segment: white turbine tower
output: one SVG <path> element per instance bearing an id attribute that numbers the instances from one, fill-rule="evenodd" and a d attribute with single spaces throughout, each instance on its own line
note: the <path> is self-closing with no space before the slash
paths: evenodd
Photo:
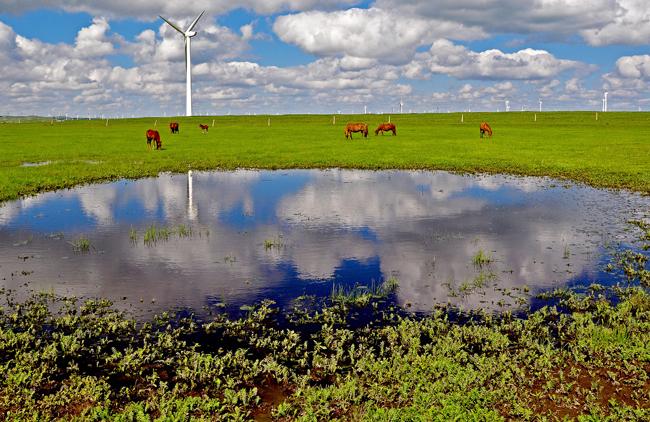
<path id="1" fill-rule="evenodd" d="M 607 112 L 608 110 L 608 93 L 607 90 L 604 94 L 602 101 L 603 103 L 602 108 L 602 112 Z"/>
<path id="2" fill-rule="evenodd" d="M 542 110 L 542 105 L 543 103 L 541 97 L 539 100 L 539 111 L 541 114 Z"/>
<path id="3" fill-rule="evenodd" d="M 193 221 L 197 219 L 198 213 L 197 207 L 193 200 L 193 177 L 192 170 L 188 170 L 188 184 L 187 186 L 188 202 L 187 206 L 188 210 L 188 218 Z"/>
<path id="4" fill-rule="evenodd" d="M 400 104 L 399 102 L 400 108 L 400 114 L 403 113 L 403 104 L 404 106 L 403 100 L 404 99 L 400 98 Z"/>
<path id="5" fill-rule="evenodd" d="M 205 12 L 204 10 L 189 26 L 186 31 L 181 30 L 179 27 L 161 16 L 158 16 L 173 28 L 183 35 L 185 44 L 186 79 L 186 116 L 192 116 L 191 80 L 191 38 L 198 34 L 193 30 L 199 20 Z"/>
<path id="6" fill-rule="evenodd" d="M 509 100 L 505 100 L 505 108 L 506 112 L 509 112 L 510 110 L 510 104 Z"/>

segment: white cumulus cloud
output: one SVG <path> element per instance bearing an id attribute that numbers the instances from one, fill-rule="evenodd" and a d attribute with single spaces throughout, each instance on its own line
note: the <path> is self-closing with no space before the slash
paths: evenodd
<path id="1" fill-rule="evenodd" d="M 484 79 L 505 80 L 544 79 L 551 78 L 566 70 L 579 68 L 581 64 L 575 61 L 559 59 L 548 52 L 543 50 L 525 49 L 512 53 L 505 53 L 497 49 L 493 49 L 480 52 L 474 52 L 461 45 L 456 45 L 447 40 L 441 39 L 434 42 L 428 52 L 417 54 L 414 60 L 405 68 L 405 75 L 412 77 L 425 77 L 430 73 L 436 73 L 449 75 L 459 79 Z"/>
<path id="2" fill-rule="evenodd" d="M 618 59 L 616 63 L 616 69 L 621 77 L 631 79 L 650 79 L 650 55 L 637 55 L 635 56 L 625 56 Z"/>
<path id="3" fill-rule="evenodd" d="M 617 0 L 612 8 L 615 12 L 610 20 L 604 24 L 600 25 L 581 31 L 581 35 L 589 44 L 597 46 L 616 44 L 629 44 L 636 45 L 647 44 L 650 37 L 650 3 L 646 0 Z"/>
<path id="4" fill-rule="evenodd" d="M 321 56 L 343 56 L 378 59 L 390 63 L 403 63 L 411 58 L 417 47 L 429 44 L 436 38 L 446 36 L 462 39 L 473 39 L 482 37 L 486 34 L 476 28 L 470 28 L 454 23 L 410 16 L 401 16 L 391 11 L 377 8 L 363 9 L 354 8 L 349 10 L 330 12 L 313 11 L 281 16 L 276 19 L 273 29 L 281 40 L 298 46 L 309 53 Z"/>
<path id="5" fill-rule="evenodd" d="M 134 17 L 145 20 L 155 20 L 159 14 L 186 17 L 194 16 L 205 10 L 210 14 L 222 14 L 235 9 L 240 8 L 252 10 L 258 13 L 269 14 L 285 11 L 298 11 L 316 9 L 330 9 L 338 6 L 354 4 L 356 0 L 203 0 L 194 0 L 190 2 L 186 2 L 163 0 L 114 0 L 110 1 L 102 0 L 0 0 L 0 11 L 17 13 L 44 8 L 57 8 L 72 12 L 85 12 L 95 15 L 109 16 L 117 18 Z"/>
<path id="6" fill-rule="evenodd" d="M 90 26 L 83 28 L 79 31 L 75 41 L 75 52 L 80 55 L 86 57 L 99 57 L 114 53 L 114 47 L 112 41 L 107 38 L 107 32 L 109 31 L 110 27 L 107 20 L 103 18 L 95 18 Z"/>

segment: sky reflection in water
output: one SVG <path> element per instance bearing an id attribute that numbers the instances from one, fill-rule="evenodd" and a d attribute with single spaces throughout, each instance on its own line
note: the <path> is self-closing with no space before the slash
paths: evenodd
<path id="1" fill-rule="evenodd" d="M 257 171 L 244 170 L 232 172 L 203 172 L 86 186 L 74 190 L 53 192 L 0 206 L 0 286 L 20 290 L 27 281 L 30 288 L 87 297 L 110 297 L 121 307 L 159 311 L 179 307 L 199 310 L 207 304 L 223 303 L 236 307 L 270 297 L 284 305 L 302 294 L 330 295 L 333 283 L 349 286 L 372 284 L 394 276 L 399 280 L 398 303 L 413 310 L 426 312 L 436 303 L 450 302 L 468 308 L 498 309 L 503 289 L 528 287 L 532 292 L 553 287 L 617 281 L 601 270 L 616 248 L 630 246 L 636 235 L 625 222 L 650 211 L 650 198 L 622 192 L 612 192 L 577 186 L 563 187 L 551 180 L 500 176 L 463 176 L 440 172 L 380 172 L 341 170 Z M 194 235 L 185 239 L 175 236 L 149 247 L 143 243 L 143 232 L 152 224 L 163 227 L 191 226 Z M 70 242 L 81 236 L 89 238 L 95 250 L 87 254 L 74 253 Z M 479 269 L 471 262 L 479 250 L 490 256 L 493 262 Z M 481 276 L 491 287 L 476 289 L 472 287 Z M 134 245 L 128 235 L 131 227 L 139 233 Z M 267 240 L 277 246 L 264 247 Z"/>

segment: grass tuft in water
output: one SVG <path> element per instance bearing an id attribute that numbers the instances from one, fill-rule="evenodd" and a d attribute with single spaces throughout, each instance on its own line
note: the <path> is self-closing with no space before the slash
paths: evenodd
<path id="1" fill-rule="evenodd" d="M 397 291 L 399 287 L 399 283 L 396 277 L 391 277 L 382 284 L 382 287 L 385 293 L 392 293 Z"/>
<path id="2" fill-rule="evenodd" d="M 342 285 L 333 284 L 330 297 L 333 303 L 353 305 L 362 307 L 367 305 L 373 300 L 386 298 L 392 293 L 396 292 L 399 286 L 396 278 L 391 278 L 380 284 L 371 283 L 371 286 L 357 285 L 351 288 L 347 288 Z"/>
<path id="3" fill-rule="evenodd" d="M 92 247 L 94 250 L 94 248 L 89 239 L 84 236 L 82 236 L 70 242 L 67 242 L 71 244 L 74 251 L 80 253 L 89 253 Z"/>
<path id="4" fill-rule="evenodd" d="M 277 238 L 267 239 L 264 242 L 264 246 L 266 250 L 273 249 L 278 250 L 286 246 L 282 240 L 282 236 L 278 236 Z"/>
<path id="5" fill-rule="evenodd" d="M 181 224 L 176 227 L 159 227 L 154 224 L 152 224 L 145 230 L 143 240 L 144 244 L 148 246 L 153 246 L 159 241 L 166 241 L 173 236 L 178 236 L 178 238 L 189 238 L 194 236 L 194 230 L 192 227 Z M 137 240 L 137 231 L 132 228 L 129 232 L 129 237 L 134 244 Z M 210 231 L 206 230 L 204 235 L 209 236 L 210 235 Z M 199 230 L 199 237 L 201 237 L 202 232 Z"/>
<path id="6" fill-rule="evenodd" d="M 155 225 L 150 225 L 146 230 L 144 234 L 143 241 L 145 245 L 150 246 L 156 243 L 158 239 L 158 231 Z"/>
<path id="7" fill-rule="evenodd" d="M 145 230 L 143 240 L 144 244 L 148 246 L 153 246 L 159 241 L 168 241 L 174 234 L 180 238 L 188 238 L 193 236 L 194 232 L 192 228 L 183 224 L 181 224 L 176 227 L 159 227 L 154 224 L 152 224 Z M 133 233 L 130 233 L 131 240 L 134 237 Z"/>
<path id="8" fill-rule="evenodd" d="M 130 240 L 133 244 L 137 243 L 137 232 L 132 226 L 129 231 L 129 236 Z"/>
<path id="9" fill-rule="evenodd" d="M 176 234 L 181 238 L 188 237 L 192 236 L 192 231 L 191 227 L 185 226 L 184 224 L 180 224 L 175 230 Z"/>
<path id="10" fill-rule="evenodd" d="M 477 253 L 472 259 L 472 263 L 477 267 L 482 267 L 489 264 L 493 261 L 492 257 L 481 249 L 477 252 Z"/>

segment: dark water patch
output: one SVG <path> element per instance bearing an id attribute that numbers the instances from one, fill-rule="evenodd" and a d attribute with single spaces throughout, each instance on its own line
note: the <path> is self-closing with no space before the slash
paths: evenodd
<path id="1" fill-rule="evenodd" d="M 373 285 L 395 277 L 400 285 L 393 302 L 414 313 L 427 313 L 436 305 L 452 304 L 464 309 L 505 309 L 531 305 L 530 297 L 541 291 L 562 287 L 581 288 L 596 282 L 611 285 L 625 281 L 625 273 L 603 270 L 622 249 L 632 248 L 648 255 L 638 245 L 638 231 L 626 222 L 649 216 L 650 198 L 630 193 L 599 190 L 580 186 L 559 187 L 553 180 L 499 176 L 463 176 L 441 172 L 306 170 L 276 172 L 243 170 L 234 172 L 203 172 L 80 187 L 8 203 L 0 208 L 0 287 L 17 288 L 28 282 L 32 289 L 86 297 L 109 297 L 123 308 L 142 312 L 224 306 L 232 311 L 269 297 L 285 308 L 301 295 L 328 297 L 336 286 L 347 289 Z M 168 235 L 150 244 L 144 241 L 146 231 L 152 226 L 169 231 Z M 83 237 L 94 247 L 82 254 L 70 244 Z M 480 266 L 473 263 L 479 254 L 490 258 Z M 191 234 L 179 235 L 179 227 L 185 227 Z"/>

